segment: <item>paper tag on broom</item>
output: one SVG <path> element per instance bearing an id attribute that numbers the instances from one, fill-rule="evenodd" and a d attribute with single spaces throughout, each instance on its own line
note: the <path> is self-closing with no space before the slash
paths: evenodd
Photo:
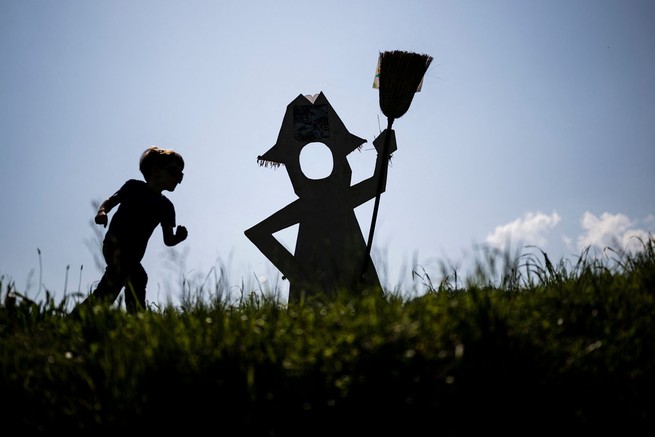
<path id="1" fill-rule="evenodd" d="M 379 82 L 381 67 L 381 62 L 382 54 L 380 54 L 378 58 L 373 84 L 373 88 L 378 89 L 379 89 Z M 422 87 L 423 79 L 422 77 L 421 80 L 418 85 L 416 92 L 420 92 Z"/>

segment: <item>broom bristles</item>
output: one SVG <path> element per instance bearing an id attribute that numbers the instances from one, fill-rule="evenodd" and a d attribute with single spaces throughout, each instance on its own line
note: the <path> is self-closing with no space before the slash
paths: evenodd
<path id="1" fill-rule="evenodd" d="M 410 106 L 414 96 L 433 58 L 429 55 L 403 51 L 389 51 L 380 53 L 379 101 L 381 109 L 384 115 L 392 119 L 399 118 L 406 113 Z"/>

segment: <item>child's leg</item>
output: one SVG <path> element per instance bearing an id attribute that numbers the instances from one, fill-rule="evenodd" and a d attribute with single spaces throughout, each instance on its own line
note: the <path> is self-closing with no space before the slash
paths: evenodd
<path id="1" fill-rule="evenodd" d="M 72 314 L 78 314 L 82 308 L 88 310 L 99 304 L 108 306 L 112 304 L 118 296 L 124 283 L 123 276 L 118 268 L 113 266 L 108 265 L 96 289 L 81 303 L 75 307 Z"/>
<path id="2" fill-rule="evenodd" d="M 125 283 L 125 277 L 120 268 L 116 266 L 107 265 L 105 272 L 98 285 L 90 297 L 92 297 L 96 300 L 104 303 L 110 305 L 115 301 Z"/>
<path id="3" fill-rule="evenodd" d="M 135 313 L 138 311 L 142 311 L 145 309 L 146 287 L 148 279 L 146 271 L 140 263 L 131 265 L 127 274 L 127 284 L 125 288 L 125 300 L 126 308 L 128 313 Z"/>

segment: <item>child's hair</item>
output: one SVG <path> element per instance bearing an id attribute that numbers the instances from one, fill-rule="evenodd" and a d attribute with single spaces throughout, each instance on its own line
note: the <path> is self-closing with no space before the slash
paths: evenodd
<path id="1" fill-rule="evenodd" d="M 180 165 L 182 170 L 184 167 L 184 160 L 180 154 L 170 149 L 163 149 L 156 146 L 151 146 L 145 150 L 141 156 L 139 163 L 139 169 L 147 181 L 149 180 L 152 173 L 152 169 L 155 167 L 163 168 L 172 164 Z"/>

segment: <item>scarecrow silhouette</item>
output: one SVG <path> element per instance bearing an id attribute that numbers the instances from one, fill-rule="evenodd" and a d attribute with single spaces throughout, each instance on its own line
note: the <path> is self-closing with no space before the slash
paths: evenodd
<path id="1" fill-rule="evenodd" d="M 322 92 L 314 96 L 299 95 L 287 107 L 277 141 L 264 155 L 258 156 L 258 163 L 263 166 L 285 166 L 298 199 L 246 231 L 246 235 L 290 282 L 289 303 L 296 303 L 313 296 L 334 297 L 342 292 L 353 295 L 383 294 L 379 279 L 355 214 L 355 208 L 372 199 L 380 192 L 386 190 L 386 165 L 389 157 L 396 149 L 394 130 L 386 129 L 373 142 L 378 154 L 373 176 L 351 186 L 352 171 L 346 156 L 356 149 L 360 150 L 366 141 L 350 133 L 340 119 Z M 304 146 L 316 142 L 324 144 L 332 154 L 333 164 L 331 173 L 323 179 L 310 179 L 301 170 L 300 155 Z M 298 223 L 298 230 L 294 254 L 274 237 L 275 233 Z M 388 134 L 386 157 L 382 149 Z M 362 270 L 363 263 L 368 267 Z"/>

